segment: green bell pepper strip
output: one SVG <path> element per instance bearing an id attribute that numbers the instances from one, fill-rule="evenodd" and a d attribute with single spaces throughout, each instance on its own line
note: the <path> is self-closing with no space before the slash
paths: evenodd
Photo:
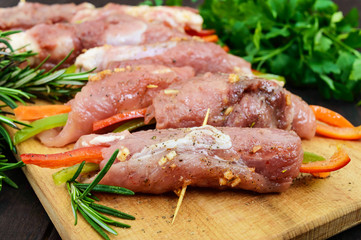
<path id="1" fill-rule="evenodd" d="M 25 127 L 18 131 L 16 133 L 14 137 L 14 143 L 15 145 L 20 143 L 46 130 L 48 130 L 54 128 L 63 126 L 66 124 L 68 117 L 68 113 L 64 113 L 66 114 L 61 114 L 48 117 L 38 120 L 35 121 L 30 124 L 31 127 Z"/>
<path id="2" fill-rule="evenodd" d="M 155 120 L 153 119 L 147 124 L 144 123 L 144 119 L 142 118 L 138 118 L 140 119 L 134 119 L 127 122 L 123 124 L 114 130 L 113 132 L 121 132 L 127 130 L 131 132 L 132 131 L 138 128 L 148 125 L 154 124 L 155 122 Z"/>
<path id="3" fill-rule="evenodd" d="M 63 169 L 57 172 L 52 175 L 54 183 L 57 185 L 59 185 L 71 179 L 77 170 L 80 164 L 76 164 L 76 165 Z M 99 170 L 99 165 L 94 163 L 85 163 L 81 171 L 82 174 L 87 173 Z"/>
<path id="4" fill-rule="evenodd" d="M 283 85 L 286 81 L 284 77 L 282 76 L 268 73 L 264 73 L 257 71 L 253 70 L 255 71 L 252 71 L 255 76 L 269 80 L 275 80 L 283 83 Z"/>
<path id="5" fill-rule="evenodd" d="M 327 160 L 323 157 L 314 153 L 309 152 L 305 151 L 304 152 L 303 163 L 315 162 L 320 161 L 324 161 Z"/>

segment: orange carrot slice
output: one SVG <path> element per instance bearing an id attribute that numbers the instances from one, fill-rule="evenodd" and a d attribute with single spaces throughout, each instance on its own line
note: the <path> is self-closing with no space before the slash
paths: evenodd
<path id="1" fill-rule="evenodd" d="M 326 108 L 321 106 L 311 105 L 310 106 L 310 107 L 313 111 L 316 117 L 316 119 L 320 121 L 328 124 L 333 126 L 342 127 L 354 127 L 348 120 L 338 113 Z"/>
<path id="2" fill-rule="evenodd" d="M 14 109 L 14 112 L 17 119 L 22 120 L 32 121 L 40 119 L 47 117 L 64 113 L 67 113 L 71 111 L 71 107 L 68 105 L 40 105 L 36 106 L 20 106 Z"/>
<path id="3" fill-rule="evenodd" d="M 314 177 L 321 178 L 326 178 L 330 176 L 330 172 L 321 172 L 319 173 L 311 173 Z"/>
<path id="4" fill-rule="evenodd" d="M 52 154 L 22 154 L 20 157 L 22 161 L 26 164 L 32 164 L 36 165 L 40 167 L 49 168 L 56 168 L 73 166 L 73 165 L 81 163 L 83 161 L 90 163 L 95 163 L 99 164 L 103 160 L 102 151 L 103 147 L 96 146 L 94 147 L 89 147 L 81 148 L 73 150 L 67 152 Z"/>
<path id="5" fill-rule="evenodd" d="M 96 131 L 100 129 L 104 128 L 123 121 L 137 118 L 144 117 L 146 112 L 146 108 L 142 109 L 133 110 L 128 112 L 126 112 L 120 113 L 106 119 L 101 120 L 93 123 L 93 130 Z"/>
<path id="6" fill-rule="evenodd" d="M 337 149 L 337 150 L 328 160 L 324 161 L 320 161 L 305 163 L 301 165 L 300 172 L 305 173 L 312 173 L 310 174 L 316 173 L 320 173 L 331 172 L 339 169 L 345 166 L 349 163 L 351 159 L 350 158 L 344 149 L 340 148 Z"/>
<path id="7" fill-rule="evenodd" d="M 218 41 L 219 39 L 217 35 L 210 35 L 206 36 L 203 36 L 201 37 L 204 41 L 209 42 L 214 42 L 214 43 Z"/>

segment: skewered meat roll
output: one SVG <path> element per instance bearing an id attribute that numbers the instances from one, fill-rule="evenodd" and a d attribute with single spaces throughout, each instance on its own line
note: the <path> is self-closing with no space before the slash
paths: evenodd
<path id="1" fill-rule="evenodd" d="M 23 30 L 28 29 L 36 25 L 41 23 L 52 24 L 62 22 L 70 22 L 77 12 L 83 10 L 94 10 L 94 6 L 89 3 L 85 3 L 78 5 L 72 3 L 66 4 L 59 4 L 47 5 L 39 3 L 19 2 L 18 6 L 7 8 L 0 8 L 0 30 L 4 31 L 14 29 L 12 30 L 19 29 Z"/>
<path id="2" fill-rule="evenodd" d="M 63 60 L 73 49 L 73 52 L 66 62 L 68 64 L 73 64 L 76 57 L 84 50 L 98 46 L 109 45 L 119 46 L 126 45 L 140 45 L 150 43 L 162 42 L 167 41 L 175 37 L 182 38 L 188 38 L 186 34 L 162 25 L 149 23 L 137 18 L 124 14 L 116 14 L 89 21 L 85 21 L 77 24 L 64 23 L 52 24 L 39 24 L 24 32 L 11 35 L 10 41 L 14 49 L 18 49 L 26 46 L 24 50 L 31 50 L 40 53 L 32 58 L 32 64 L 37 64 L 44 60 L 48 55 L 51 58 L 45 63 L 49 65 L 44 67 L 50 68 Z"/>
<path id="3" fill-rule="evenodd" d="M 215 126 L 255 127 L 276 128 L 288 130 L 294 129 L 301 137 L 310 138 L 315 134 L 315 118 L 313 113 L 305 102 L 290 93 L 274 82 L 258 78 L 253 78 L 232 74 L 213 74 L 209 73 L 192 78 L 194 74 L 192 68 L 171 68 L 150 65 L 138 67 L 110 70 L 100 73 L 94 77 L 90 81 L 70 103 L 72 109 L 69 115 L 68 122 L 62 130 L 54 129 L 43 133 L 38 136 L 44 145 L 60 147 L 75 141 L 81 136 L 92 132 L 94 122 L 110 117 L 115 114 L 148 107 L 145 121 L 149 122 L 154 117 L 158 128 L 172 128 L 200 126 L 206 114 L 207 109 L 210 108 L 210 117 L 208 123 Z"/>
<path id="4" fill-rule="evenodd" d="M 95 68 L 99 71 L 121 67 L 143 64 L 157 64 L 174 67 L 190 66 L 195 69 L 196 73 L 215 72 L 239 72 L 247 74 L 252 74 L 250 63 L 239 57 L 229 54 L 218 45 L 213 43 L 203 41 L 199 39 L 188 40 L 176 39 L 171 41 L 160 43 L 141 46 L 124 46 L 118 47 L 104 46 L 91 49 L 78 57 L 75 64 L 80 69 L 85 71 Z"/>
<path id="5" fill-rule="evenodd" d="M 196 9 L 185 7 L 154 6 L 145 6 L 147 5 L 137 6 L 122 5 L 110 3 L 101 8 L 93 9 L 85 9 L 81 11 L 78 11 L 76 15 L 72 18 L 72 22 L 80 22 L 92 20 L 97 19 L 101 17 L 113 14 L 127 14 L 145 20 L 145 21 L 160 24 L 162 24 L 180 31 L 184 31 L 185 28 L 189 28 L 197 31 L 201 31 L 202 29 L 203 20 Z"/>
<path id="6" fill-rule="evenodd" d="M 114 150 L 119 149 L 118 159 L 101 181 L 102 184 L 121 186 L 137 192 L 152 193 L 157 194 L 174 190 L 181 188 L 185 184 L 200 187 L 245 189 L 262 193 L 285 191 L 291 184 L 293 179 L 298 175 L 303 156 L 300 138 L 293 132 L 276 129 L 224 128 L 217 128 L 209 126 L 190 128 L 141 131 L 132 134 L 125 132 L 119 134 L 95 135 L 82 136 L 77 143 L 75 147 L 94 146 L 99 145 L 104 146 L 103 153 L 104 159 L 109 159 Z M 101 168 L 106 163 L 102 161 Z"/>

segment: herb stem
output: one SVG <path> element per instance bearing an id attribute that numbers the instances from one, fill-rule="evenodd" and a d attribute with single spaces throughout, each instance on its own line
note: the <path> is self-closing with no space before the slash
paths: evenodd
<path id="1" fill-rule="evenodd" d="M 335 42 L 348 51 L 354 54 L 356 57 L 361 58 L 361 56 L 360 52 L 354 49 L 338 39 L 338 38 L 335 37 L 331 34 L 326 31 L 322 32 L 329 38 L 333 41 Z"/>

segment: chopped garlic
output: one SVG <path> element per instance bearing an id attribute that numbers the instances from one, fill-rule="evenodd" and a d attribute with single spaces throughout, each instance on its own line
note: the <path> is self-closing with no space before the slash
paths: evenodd
<path id="1" fill-rule="evenodd" d="M 228 180 L 231 180 L 234 176 L 232 172 L 232 171 L 229 170 L 224 173 L 224 178 Z"/>
<path id="2" fill-rule="evenodd" d="M 227 108 L 224 113 L 227 117 L 233 110 L 234 109 L 233 106 L 231 106 Z"/>
<path id="3" fill-rule="evenodd" d="M 125 68 L 116 68 L 115 67 L 114 72 L 124 72 L 125 70 Z"/>
<path id="4" fill-rule="evenodd" d="M 224 178 L 219 178 L 219 185 L 222 186 L 227 185 L 227 180 Z"/>
<path id="5" fill-rule="evenodd" d="M 289 106 L 292 104 L 291 100 L 291 96 L 292 95 L 288 94 L 286 96 L 286 105 Z"/>
<path id="6" fill-rule="evenodd" d="M 161 166 L 165 164 L 166 162 L 167 164 L 168 159 L 166 157 L 162 157 L 158 162 L 158 165 Z"/>
<path id="7" fill-rule="evenodd" d="M 256 147 L 255 145 L 252 149 L 252 153 L 256 153 L 258 151 L 262 149 L 262 146 L 258 145 Z"/>
<path id="8" fill-rule="evenodd" d="M 167 159 L 169 160 L 173 160 L 176 155 L 177 155 L 176 151 L 172 150 L 174 151 L 169 152 L 166 156 Z"/>
<path id="9" fill-rule="evenodd" d="M 164 93 L 168 95 L 172 94 L 176 94 L 179 93 L 179 90 L 173 89 L 166 89 L 165 88 Z"/>
<path id="10" fill-rule="evenodd" d="M 238 177 L 232 181 L 231 186 L 232 187 L 236 187 L 241 181 L 242 180 Z"/>
<path id="11" fill-rule="evenodd" d="M 228 79 L 230 83 L 235 83 L 239 81 L 240 79 L 239 75 L 235 74 L 229 74 L 229 75 Z"/>
<path id="12" fill-rule="evenodd" d="M 173 160 L 176 155 L 177 155 L 176 151 L 172 150 L 174 151 L 169 152 L 166 156 L 161 158 L 158 162 L 159 166 L 161 166 L 168 162 L 169 161 Z"/>
<path id="13" fill-rule="evenodd" d="M 94 76 L 89 77 L 89 80 L 92 81 L 97 81 L 101 80 L 106 76 L 111 74 L 112 72 L 112 71 L 108 69 L 109 70 L 105 70 L 98 73 Z"/>
<path id="14" fill-rule="evenodd" d="M 117 158 L 120 162 L 124 162 L 129 154 L 130 154 L 130 152 L 128 148 L 125 147 L 118 153 Z"/>
<path id="15" fill-rule="evenodd" d="M 158 85 L 149 84 L 148 86 L 147 84 L 147 88 L 158 88 Z"/>

